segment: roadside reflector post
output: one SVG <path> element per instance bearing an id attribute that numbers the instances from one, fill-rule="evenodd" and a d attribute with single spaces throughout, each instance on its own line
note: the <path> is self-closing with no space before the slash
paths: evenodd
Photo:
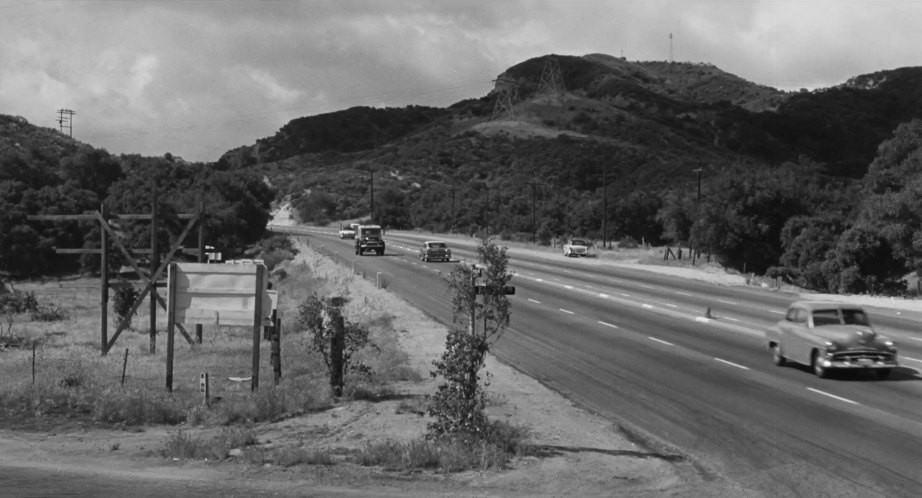
<path id="1" fill-rule="evenodd" d="M 202 404 L 207 407 L 209 404 L 209 396 L 210 392 L 209 381 L 209 374 L 206 372 L 200 374 L 200 391 L 202 395 Z"/>

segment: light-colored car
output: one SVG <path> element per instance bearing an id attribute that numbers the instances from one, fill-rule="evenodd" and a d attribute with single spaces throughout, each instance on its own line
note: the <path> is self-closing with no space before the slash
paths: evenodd
<path id="1" fill-rule="evenodd" d="M 866 313 L 860 306 L 826 301 L 799 301 L 791 304 L 784 319 L 778 322 L 766 331 L 767 343 L 772 352 L 773 362 L 780 366 L 793 362 L 809 366 L 818 377 L 826 377 L 831 370 L 861 369 L 874 371 L 880 379 L 887 378 L 893 369 L 898 366 L 896 345 L 892 340 L 878 335 L 873 329 Z"/>
<path id="2" fill-rule="evenodd" d="M 590 244 L 587 240 L 578 238 L 570 238 L 563 247 L 563 255 L 569 257 L 588 257 Z"/>
<path id="3" fill-rule="evenodd" d="M 339 239 L 354 239 L 355 235 L 355 230 L 350 227 L 341 227 L 339 231 Z"/>
<path id="4" fill-rule="evenodd" d="M 434 261 L 451 261 L 451 251 L 445 242 L 439 241 L 424 241 L 419 251 L 420 260 L 425 262 Z"/>

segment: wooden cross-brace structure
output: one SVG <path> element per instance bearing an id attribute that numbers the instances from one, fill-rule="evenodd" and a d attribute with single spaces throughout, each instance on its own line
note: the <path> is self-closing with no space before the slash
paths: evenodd
<path id="1" fill-rule="evenodd" d="M 198 254 L 199 263 L 204 261 L 203 204 L 200 203 L 196 213 L 178 215 L 179 219 L 188 221 L 185 227 L 163 260 L 155 269 L 154 265 L 160 259 L 156 243 L 157 222 L 156 207 L 156 194 L 154 194 L 154 205 L 150 214 L 134 214 L 108 215 L 104 204 L 97 212 L 74 215 L 32 215 L 27 219 L 38 221 L 97 221 L 101 229 L 101 249 L 71 249 L 55 248 L 57 254 L 99 254 L 101 258 L 101 353 L 106 355 L 122 332 L 130 325 L 128 319 L 120 321 L 111 339 L 108 338 L 108 324 L 107 315 L 109 282 L 108 271 L 108 238 L 114 244 L 137 274 L 146 280 L 145 286 L 126 317 L 131 317 L 139 308 L 145 297 L 150 293 L 150 354 L 156 353 L 156 315 L 157 303 L 165 310 L 169 310 L 166 303 L 156 290 L 156 284 L 176 253 L 182 248 L 185 240 L 194 228 L 198 227 L 198 249 L 194 251 Z M 133 250 L 124 244 L 119 234 L 109 223 L 109 219 L 116 220 L 151 220 L 151 248 Z M 134 253 L 150 253 L 152 265 L 150 271 L 143 270 Z M 179 326 L 179 330 L 190 344 L 194 344 L 193 339 L 183 327 Z M 196 325 L 196 341 L 201 344 L 202 336 L 201 325 Z"/>

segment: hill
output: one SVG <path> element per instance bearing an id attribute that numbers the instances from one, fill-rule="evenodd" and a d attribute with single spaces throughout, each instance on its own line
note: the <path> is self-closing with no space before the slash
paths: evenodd
<path id="1" fill-rule="evenodd" d="M 229 152 L 219 161 L 230 167 L 256 167 L 276 180 L 296 202 L 310 191 L 324 207 L 308 219 L 346 219 L 369 214 L 367 200 L 359 203 L 356 195 L 369 180 L 367 170 L 374 170 L 394 190 L 412 198 L 414 203 L 427 203 L 425 191 L 432 188 L 444 192 L 451 185 L 457 202 L 466 198 L 465 205 L 488 203 L 486 191 L 500 197 L 522 192 L 525 184 L 539 182 L 558 192 L 567 192 L 567 202 L 576 202 L 581 195 L 600 190 L 605 169 L 607 186 L 615 196 L 640 190 L 658 195 L 671 189 L 688 189 L 696 179 L 692 171 L 703 166 L 706 177 L 741 163 L 752 169 L 772 168 L 787 162 L 816 162 L 829 176 L 860 179 L 875 156 L 877 146 L 900 124 L 922 114 L 919 97 L 922 68 L 908 68 L 859 76 L 837 87 L 811 92 L 785 92 L 746 81 L 706 63 L 634 62 L 597 53 L 581 57 L 550 55 L 521 62 L 497 77 L 495 89 L 488 96 L 459 102 L 446 109 L 411 107 L 404 109 L 357 108 L 294 120 L 275 135 Z M 401 224 L 407 226 L 443 227 L 445 220 L 417 220 L 409 212 Z M 559 88 L 551 92 L 540 88 L 549 68 L 557 68 Z M 512 116 L 497 104 L 510 96 Z M 420 211 L 444 211 L 446 206 L 428 205 Z M 468 217 L 459 225 L 477 224 Z"/>

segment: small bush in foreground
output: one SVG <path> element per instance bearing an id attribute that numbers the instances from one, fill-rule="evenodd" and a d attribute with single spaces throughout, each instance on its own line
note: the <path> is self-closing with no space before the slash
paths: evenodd
<path id="1" fill-rule="evenodd" d="M 423 469 L 436 469 L 444 473 L 473 470 L 503 469 L 513 457 L 528 454 L 529 449 L 524 443 L 529 431 L 523 427 L 501 422 L 488 422 L 482 439 L 473 440 L 456 437 L 446 437 L 434 440 L 416 440 L 405 442 L 387 441 L 369 444 L 360 450 L 356 456 L 356 463 L 367 466 L 378 465 L 387 470 L 401 471 Z"/>
<path id="2" fill-rule="evenodd" d="M 220 460 L 228 457 L 230 450 L 256 444 L 257 440 L 252 430 L 243 428 L 225 428 L 216 436 L 209 439 L 197 438 L 181 430 L 171 435 L 161 450 L 161 454 L 164 458 Z"/>

